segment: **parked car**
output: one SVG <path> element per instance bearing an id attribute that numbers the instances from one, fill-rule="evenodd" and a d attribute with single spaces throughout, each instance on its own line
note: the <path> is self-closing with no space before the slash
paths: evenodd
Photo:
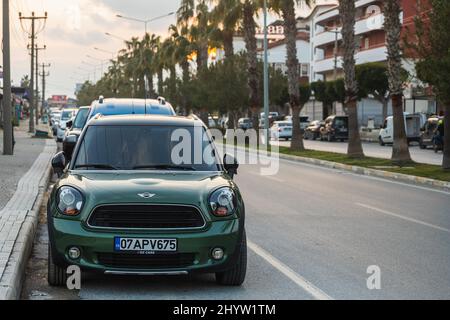
<path id="1" fill-rule="evenodd" d="M 404 113 L 404 120 L 406 133 L 408 144 L 414 141 L 419 142 L 421 134 L 420 130 L 421 128 L 421 121 L 422 117 L 418 114 L 412 114 Z M 379 136 L 379 142 L 381 146 L 393 143 L 394 139 L 394 133 L 393 116 L 386 117 L 386 119 L 380 131 Z"/>
<path id="2" fill-rule="evenodd" d="M 310 122 L 309 121 L 309 117 L 307 116 L 299 116 L 300 128 L 302 133 L 304 133 L 304 131 L 308 126 Z M 285 116 L 284 119 L 286 121 L 292 122 L 292 117 L 290 114 L 289 116 Z"/>
<path id="3" fill-rule="evenodd" d="M 425 149 L 428 147 L 433 147 L 433 138 L 435 134 L 435 130 L 437 129 L 439 118 L 437 117 L 430 117 L 426 122 L 424 126 L 422 127 L 421 132 L 419 143 L 419 145 L 421 149 Z"/>
<path id="4" fill-rule="evenodd" d="M 348 116 L 341 116 L 333 115 L 326 118 L 323 126 L 320 130 L 320 140 L 323 141 L 325 140 L 330 142 L 332 141 L 339 140 L 341 141 L 348 140 Z"/>
<path id="5" fill-rule="evenodd" d="M 319 138 L 320 138 L 320 129 L 324 126 L 325 122 L 324 121 L 314 120 L 315 121 L 311 121 L 307 127 L 305 129 L 304 135 L 304 139 L 309 140 L 307 139 L 315 140 Z"/>
<path id="6" fill-rule="evenodd" d="M 83 106 L 85 107 L 80 107 L 77 113 L 76 117 L 66 123 L 67 128 L 65 134 L 63 138 L 63 150 L 67 160 L 71 159 L 73 150 L 80 135 L 82 130 L 86 124 L 90 110 L 90 106 Z"/>
<path id="7" fill-rule="evenodd" d="M 283 139 L 288 140 L 292 138 L 292 122 L 286 121 L 275 121 L 270 129 L 270 136 L 272 140 L 278 140 Z"/>
<path id="8" fill-rule="evenodd" d="M 157 99 L 119 99 L 117 98 L 105 99 L 101 96 L 99 99 L 94 101 L 91 105 L 91 109 L 89 115 L 88 120 L 99 114 L 107 116 L 111 115 L 132 114 L 153 114 L 162 115 L 175 116 L 176 114 L 172 106 L 164 98 L 160 97 Z"/>
<path id="9" fill-rule="evenodd" d="M 54 136 L 56 136 L 57 132 L 57 128 L 59 123 L 59 120 L 61 116 L 61 111 L 55 111 L 51 113 L 51 118 L 50 116 L 51 121 L 52 131 Z"/>
<path id="10" fill-rule="evenodd" d="M 238 119 L 238 128 L 244 130 L 251 129 L 253 127 L 252 122 L 250 118 L 242 118 Z"/>
<path id="11" fill-rule="evenodd" d="M 56 141 L 58 142 L 62 142 L 63 140 L 66 128 L 66 124 L 71 118 L 76 116 L 78 109 L 63 109 L 56 129 Z"/>
<path id="12" fill-rule="evenodd" d="M 195 273 L 215 273 L 216 281 L 224 285 L 241 285 L 245 279 L 247 255 L 244 202 L 233 177 L 237 172 L 238 164 L 233 157 L 226 155 L 220 160 L 212 138 L 194 133 L 194 128 L 200 128 L 207 134 L 203 123 L 195 118 L 135 115 L 105 116 L 98 115 L 87 123 L 74 150 L 72 161 L 67 165 L 63 150 L 53 157 L 52 165 L 59 178 L 50 195 L 47 210 L 49 237 L 48 264 L 48 281 L 51 286 L 66 286 L 66 268 L 70 265 L 111 275 L 179 275 Z M 200 146 L 202 155 L 210 154 L 200 162 L 194 152 L 184 152 L 188 157 L 179 162 L 172 159 L 173 149 L 181 142 L 172 140 L 173 133 L 181 129 L 187 131 L 193 139 L 189 147 Z"/>

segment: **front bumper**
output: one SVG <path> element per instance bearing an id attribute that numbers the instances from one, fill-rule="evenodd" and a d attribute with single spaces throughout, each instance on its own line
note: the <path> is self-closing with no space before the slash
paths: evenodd
<path id="1" fill-rule="evenodd" d="M 144 232 L 130 231 L 93 230 L 88 228 L 80 221 L 49 217 L 48 223 L 50 243 L 54 262 L 60 266 L 77 265 L 84 269 L 111 274 L 179 274 L 199 272 L 214 272 L 225 271 L 235 264 L 238 257 L 243 231 L 243 221 L 236 219 L 211 222 L 205 229 L 192 231 L 183 230 L 175 231 L 148 231 Z M 176 238 L 178 242 L 178 254 L 193 254 L 194 258 L 191 264 L 181 267 L 148 268 L 144 267 L 127 267 L 104 265 L 99 260 L 99 256 L 103 254 L 115 254 L 114 247 L 114 236 L 145 238 Z M 217 261 L 211 258 L 211 249 L 218 246 L 226 252 L 222 260 Z M 73 246 L 77 246 L 81 251 L 81 257 L 76 260 L 70 259 L 67 253 L 68 249 Z M 147 254 L 146 259 L 152 256 Z"/>

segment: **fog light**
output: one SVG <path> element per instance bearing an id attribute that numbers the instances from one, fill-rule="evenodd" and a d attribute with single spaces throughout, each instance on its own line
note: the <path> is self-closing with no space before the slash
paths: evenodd
<path id="1" fill-rule="evenodd" d="M 215 248 L 212 250 L 212 254 L 211 254 L 213 259 L 217 260 L 221 260 L 223 258 L 224 254 L 224 253 L 223 249 L 219 248 Z"/>
<path id="2" fill-rule="evenodd" d="M 70 247 L 72 248 L 69 248 L 68 252 L 68 256 L 72 259 L 77 259 L 79 258 L 81 253 L 79 248 L 75 247 Z"/>

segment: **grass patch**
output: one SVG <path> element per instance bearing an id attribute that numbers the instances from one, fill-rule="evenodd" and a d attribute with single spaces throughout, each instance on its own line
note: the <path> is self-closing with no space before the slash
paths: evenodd
<path id="1" fill-rule="evenodd" d="M 286 147 L 280 147 L 278 152 L 285 154 L 311 158 L 335 162 L 345 164 L 386 171 L 411 175 L 445 181 L 450 181 L 450 170 L 444 170 L 441 166 L 411 162 L 402 167 L 395 165 L 391 160 L 371 157 L 365 157 L 361 159 L 357 159 L 346 157 L 348 155 L 324 151 L 306 150 L 301 152 L 297 151 L 292 151 Z"/>
<path id="2" fill-rule="evenodd" d="M 289 148 L 280 146 L 278 151 L 282 154 L 292 155 L 340 163 L 348 165 L 357 166 L 374 169 L 404 174 L 450 182 L 450 170 L 444 170 L 441 166 L 411 162 L 408 163 L 401 167 L 395 164 L 391 160 L 371 157 L 365 157 L 361 159 L 350 158 L 345 154 L 336 153 L 324 151 L 311 150 L 299 151 L 293 151 Z"/>

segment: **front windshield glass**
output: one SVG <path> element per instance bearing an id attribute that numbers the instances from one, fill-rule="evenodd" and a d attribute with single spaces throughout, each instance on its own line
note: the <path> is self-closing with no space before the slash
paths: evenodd
<path id="1" fill-rule="evenodd" d="M 63 111 L 61 115 L 61 120 L 68 120 L 72 117 L 73 113 L 73 111 Z"/>
<path id="2" fill-rule="evenodd" d="M 83 128 L 85 124 L 89 113 L 89 109 L 80 109 L 79 112 L 78 112 L 73 124 L 73 128 L 75 128 L 79 129 Z"/>
<path id="3" fill-rule="evenodd" d="M 89 126 L 81 144 L 73 166 L 74 169 L 89 170 L 177 170 L 200 171 L 216 171 L 220 170 L 212 145 L 207 138 L 202 139 L 202 132 L 206 133 L 202 127 L 196 127 L 194 136 L 194 127 L 164 126 L 123 125 L 121 126 Z"/>

